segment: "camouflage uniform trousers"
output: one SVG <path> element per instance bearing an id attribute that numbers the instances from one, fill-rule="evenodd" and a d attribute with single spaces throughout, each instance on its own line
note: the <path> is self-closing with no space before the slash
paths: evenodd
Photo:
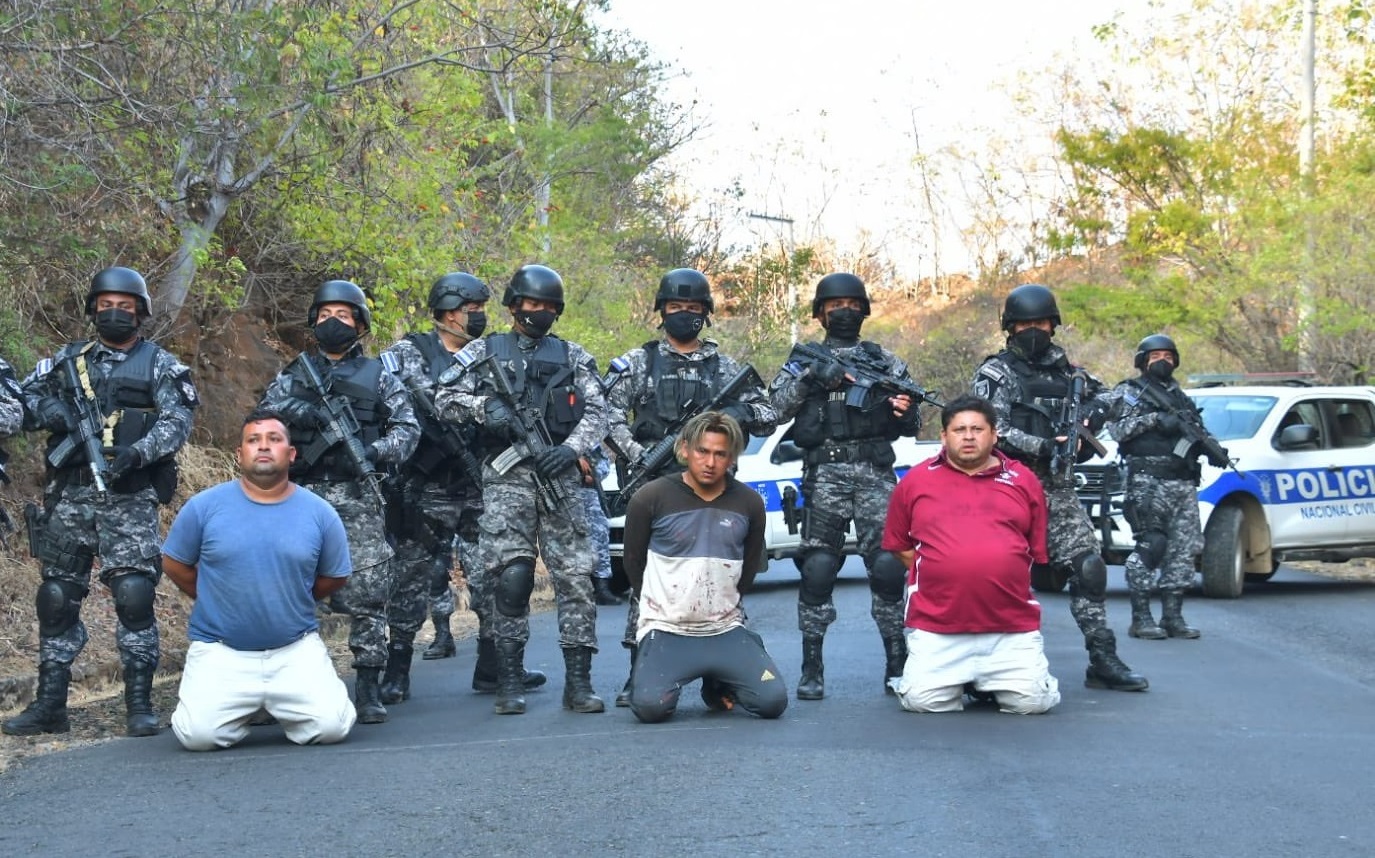
<path id="1" fill-rule="evenodd" d="M 479 549 L 493 606 L 497 576 L 506 565 L 519 558 L 541 557 L 549 571 L 555 591 L 561 648 L 588 646 L 596 650 L 596 611 L 592 581 L 595 558 L 589 540 L 588 525 L 577 479 L 571 475 L 559 478 L 569 500 L 567 507 L 552 513 L 540 506 L 531 467 L 521 463 L 502 476 L 490 467 L 484 468 L 484 511 L 479 520 Z M 494 637 L 525 642 L 529 639 L 528 601 L 520 616 L 508 616 L 495 609 L 492 613 Z"/>
<path id="2" fill-rule="evenodd" d="M 802 487 L 805 511 L 801 546 L 804 558 L 809 551 L 819 548 L 839 553 L 843 550 L 846 526 L 851 519 L 854 523 L 859 554 L 864 560 L 871 587 L 871 614 L 883 638 L 902 637 L 904 633 L 904 600 L 888 601 L 874 591 L 873 565 L 879 555 L 889 500 L 897 482 L 891 467 L 866 462 L 816 464 L 805 469 Z M 814 606 L 798 601 L 799 630 L 806 636 L 825 634 L 827 627 L 837 619 L 834 602 L 829 593 L 824 605 Z M 831 519 L 832 526 L 817 527 L 809 514 L 815 508 Z"/>
<path id="3" fill-rule="evenodd" d="M 349 647 L 353 654 L 353 668 L 383 668 L 387 661 L 387 603 L 393 588 L 393 550 L 386 537 L 383 513 L 374 497 L 353 482 L 314 482 L 306 487 L 328 502 L 340 516 L 348 536 L 349 549 L 353 570 L 346 585 L 330 599 L 334 609 L 350 615 Z"/>
<path id="4" fill-rule="evenodd" d="M 431 594 L 441 579 L 447 582 L 453 560 L 453 545 L 465 504 L 463 495 L 452 495 L 443 487 L 429 483 L 424 487 L 419 497 L 409 496 L 406 508 L 402 513 L 409 532 L 397 540 L 396 555 L 392 561 L 395 579 L 387 606 L 387 618 L 392 642 L 411 643 L 426 619 L 426 610 Z M 454 609 L 452 587 L 445 585 L 443 591 L 448 597 L 450 615 Z"/>
<path id="5" fill-rule="evenodd" d="M 1033 469 L 1042 482 L 1048 507 L 1047 548 L 1051 566 L 1073 570 L 1072 560 L 1084 554 L 1101 552 L 1098 536 L 1071 482 L 1051 477 L 1047 469 Z M 1093 600 L 1082 594 L 1075 574 L 1071 574 L 1069 581 L 1071 613 L 1082 633 L 1086 635 L 1099 628 L 1107 628 L 1105 603 L 1101 600 Z"/>
<path id="6" fill-rule="evenodd" d="M 1126 579 L 1132 592 L 1150 592 L 1156 585 L 1162 591 L 1184 590 L 1193 584 L 1196 571 L 1196 562 L 1204 544 L 1197 501 L 1196 486 L 1192 480 L 1161 478 L 1142 473 L 1130 473 L 1126 501 L 1129 522 L 1138 538 L 1144 533 L 1153 531 L 1165 534 L 1168 546 L 1157 569 L 1147 568 L 1136 551 L 1132 552 L 1125 564 Z"/>
<path id="7" fill-rule="evenodd" d="M 161 577 L 158 507 L 154 490 L 150 487 L 130 494 L 107 493 L 102 500 L 91 486 L 69 485 L 56 494 L 46 526 L 46 533 L 51 539 L 77 544 L 100 559 L 100 581 L 108 587 L 115 577 L 127 574 L 143 575 L 156 583 Z M 132 664 L 157 666 L 160 656 L 158 623 L 154 622 L 149 628 L 133 632 L 117 622 L 116 639 L 122 665 L 127 670 Z M 61 635 L 40 638 L 40 663 L 49 661 L 71 665 L 89 639 L 84 623 L 79 620 Z M 71 582 L 84 590 L 89 587 L 90 569 L 72 571 L 45 562 L 40 573 L 43 579 Z M 55 486 L 49 485 L 48 496 L 54 498 Z"/>

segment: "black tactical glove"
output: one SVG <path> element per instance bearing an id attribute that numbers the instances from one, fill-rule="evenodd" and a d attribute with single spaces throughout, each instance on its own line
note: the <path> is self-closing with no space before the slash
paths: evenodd
<path id="1" fill-rule="evenodd" d="M 1181 434 L 1183 427 L 1183 423 L 1177 415 L 1170 413 L 1162 413 L 1158 416 L 1157 427 L 1162 433 L 1169 435 Z"/>
<path id="2" fill-rule="evenodd" d="M 69 433 L 77 431 L 77 418 L 71 406 L 58 397 L 45 397 L 39 400 L 36 410 L 36 414 L 43 428 L 53 432 Z"/>
<path id="3" fill-rule="evenodd" d="M 327 425 L 330 419 L 328 411 L 322 406 L 318 406 L 305 400 L 292 398 L 283 402 L 277 409 L 287 421 L 291 425 L 304 429 L 319 429 Z"/>
<path id="4" fill-rule="evenodd" d="M 489 397 L 486 402 L 483 424 L 486 429 L 493 437 L 503 440 L 511 440 L 517 432 L 518 421 L 516 415 L 506 403 L 495 397 Z"/>
<path id="5" fill-rule="evenodd" d="M 753 409 L 748 405 L 741 403 L 733 403 L 720 409 L 721 413 L 732 418 L 744 428 L 748 423 L 753 421 Z"/>
<path id="6" fill-rule="evenodd" d="M 1209 444 L 1205 449 L 1205 454 L 1210 465 L 1219 468 L 1226 468 L 1231 462 L 1229 451 L 1224 447 L 1219 446 L 1215 444 Z"/>
<path id="7" fill-rule="evenodd" d="M 142 466 L 142 457 L 138 450 L 130 446 L 114 446 L 102 448 L 105 455 L 114 457 L 109 466 L 109 476 L 111 481 L 116 481 Z"/>
<path id="8" fill-rule="evenodd" d="M 365 449 L 365 458 L 368 463 L 375 467 L 380 457 L 380 453 L 375 445 L 368 445 Z"/>
<path id="9" fill-rule="evenodd" d="M 576 452 L 570 447 L 561 444 L 549 448 L 535 455 L 534 460 L 534 467 L 541 476 L 550 479 L 558 477 L 575 465 L 578 457 Z"/>
<path id="10" fill-rule="evenodd" d="M 844 383 L 846 374 L 844 368 L 839 362 L 833 361 L 814 364 L 809 371 L 809 377 L 815 385 L 825 390 L 836 390 Z"/>

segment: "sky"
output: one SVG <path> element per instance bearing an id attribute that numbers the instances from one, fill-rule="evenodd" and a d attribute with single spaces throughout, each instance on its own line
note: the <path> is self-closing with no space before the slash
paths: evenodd
<path id="1" fill-rule="evenodd" d="M 676 71 L 667 93 L 672 100 L 689 105 L 702 130 L 674 156 L 673 163 L 700 194 L 741 182 L 749 212 L 793 219 L 791 238 L 799 243 L 825 233 L 843 245 L 857 245 L 863 229 L 901 266 L 925 277 L 931 264 L 930 238 L 914 239 L 914 215 L 922 209 L 911 165 L 914 157 L 953 143 L 968 143 L 1006 124 L 1009 114 L 1008 83 L 1022 70 L 1045 69 L 1061 57 L 1098 51 L 1089 28 L 1109 19 L 1118 5 L 1139 8 L 1146 3 L 1108 0 L 994 0 L 878 2 L 854 0 L 846 5 L 816 0 L 700 0 L 689 5 L 653 0 L 613 0 L 602 22 L 647 44 L 653 55 Z M 786 239 L 787 225 L 755 219 L 741 227 L 757 241 L 776 242 Z M 947 235 L 940 250 L 946 261 L 966 255 L 957 236 Z"/>

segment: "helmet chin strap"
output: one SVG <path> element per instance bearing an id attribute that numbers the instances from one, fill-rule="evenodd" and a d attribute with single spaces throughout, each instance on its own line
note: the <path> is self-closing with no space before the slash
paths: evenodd
<path id="1" fill-rule="evenodd" d="M 474 339 L 468 335 L 464 330 L 452 328 L 437 321 L 434 323 L 436 329 L 455 337 L 466 343 Z"/>

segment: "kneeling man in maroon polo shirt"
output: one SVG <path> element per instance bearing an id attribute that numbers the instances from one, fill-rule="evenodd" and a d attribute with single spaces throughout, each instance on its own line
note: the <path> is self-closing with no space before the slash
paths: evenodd
<path id="1" fill-rule="evenodd" d="M 1047 507 L 1041 483 L 1028 468 L 996 451 L 996 412 L 987 400 L 966 394 L 951 401 L 942 411 L 941 453 L 909 470 L 891 496 L 882 547 L 899 555 L 907 565 L 906 635 L 908 655 L 902 676 L 890 681 L 904 709 L 915 712 L 961 711 L 966 684 L 995 698 L 1003 713 L 1042 714 L 1060 702 L 1057 680 L 1050 674 L 1040 630 L 1041 609 L 1030 588 L 1031 563 L 1047 563 L 1046 539 Z"/>

